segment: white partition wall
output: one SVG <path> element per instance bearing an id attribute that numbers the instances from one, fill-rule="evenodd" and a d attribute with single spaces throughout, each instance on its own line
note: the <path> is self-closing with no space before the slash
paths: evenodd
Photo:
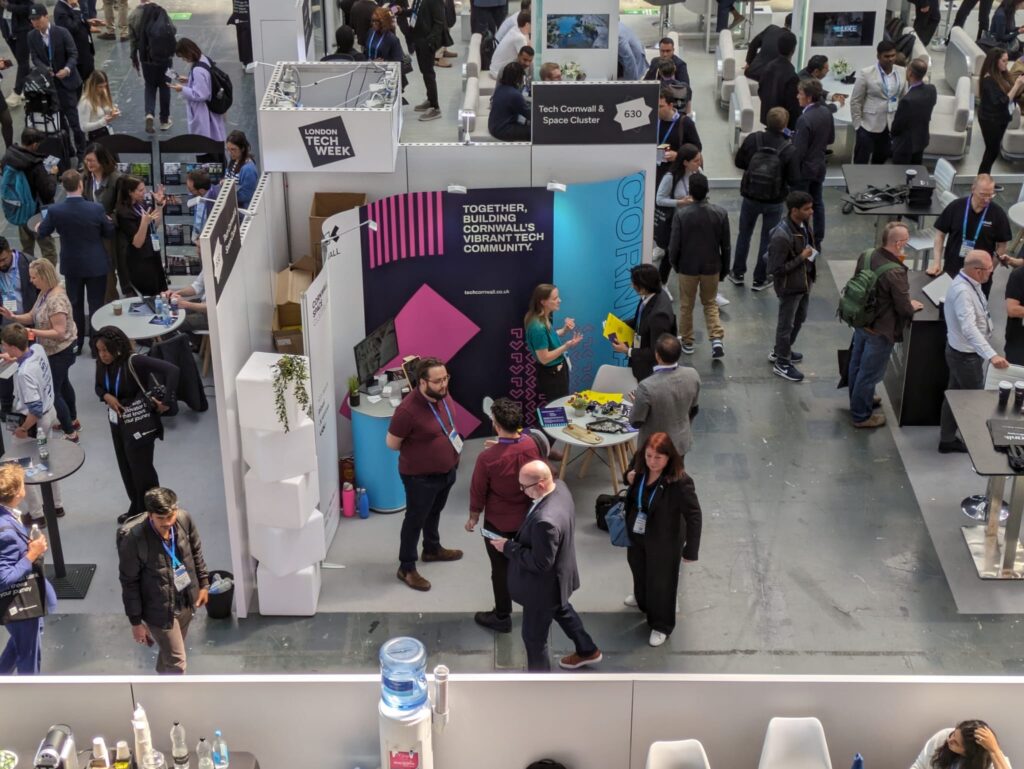
<path id="1" fill-rule="evenodd" d="M 935 731 L 971 717 L 989 721 L 1011 763 L 1024 753 L 1024 735 L 1017 727 L 1024 682 L 1019 678 L 999 678 L 623 675 L 458 675 L 450 678 L 450 724 L 434 735 L 435 765 L 444 769 L 520 769 L 544 757 L 581 769 L 644 769 L 647 750 L 653 740 L 699 739 L 713 768 L 750 769 L 756 768 L 767 725 L 772 716 L 815 716 L 823 723 L 833 767 L 843 769 L 859 751 L 870 769 L 907 769 Z M 146 707 L 156 749 L 169 750 L 168 729 L 176 719 L 185 726 L 190 744 L 220 728 L 233 750 L 255 753 L 262 769 L 294 769 L 298 766 L 350 769 L 377 766 L 379 676 L 242 676 L 163 678 L 9 678 L 0 683 L 0 697 L 9 704 L 0 723 L 0 745 L 15 750 L 27 767 L 49 724 L 66 723 L 74 730 L 80 748 L 88 746 L 93 736 L 131 740 L 130 715 L 136 701 Z M 443 663 L 457 670 L 458 658 L 431 654 L 428 665 Z"/>
<path id="2" fill-rule="evenodd" d="M 254 61 L 261 62 L 254 74 L 256 101 L 259 104 L 269 82 L 273 65 L 280 61 L 308 61 L 314 59 L 311 13 L 312 0 L 249 0 Z M 262 154 L 265 141 L 260 143 Z"/>

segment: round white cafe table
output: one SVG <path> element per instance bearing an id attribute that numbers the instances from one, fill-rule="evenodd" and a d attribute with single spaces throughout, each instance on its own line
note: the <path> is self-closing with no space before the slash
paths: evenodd
<path id="1" fill-rule="evenodd" d="M 1011 222 L 1016 226 L 1024 228 L 1024 200 L 1011 206 L 1008 211 L 1008 216 Z"/>
<path id="2" fill-rule="evenodd" d="M 591 459 L 599 450 L 605 449 L 607 458 L 606 463 L 609 469 L 613 493 L 618 493 L 619 485 L 630 458 L 628 450 L 636 439 L 637 432 L 613 433 L 595 433 L 603 439 L 600 443 L 592 444 L 581 441 L 566 433 L 563 427 L 545 427 L 543 431 L 555 440 L 562 441 L 565 445 L 563 456 L 558 475 L 559 479 L 564 479 L 573 449 L 585 451 L 579 475 L 581 479 L 585 474 Z M 548 407 L 564 407 L 570 423 L 583 427 L 602 417 L 588 413 L 581 417 L 574 416 L 574 409 L 566 406 L 571 396 L 565 396 L 549 403 Z"/>
<path id="3" fill-rule="evenodd" d="M 174 332 L 184 324 L 186 314 L 183 310 L 179 309 L 173 322 L 169 325 L 154 324 L 150 322 L 155 316 L 148 310 L 143 314 L 129 312 L 129 307 L 134 303 L 142 302 L 141 297 L 126 297 L 119 300 L 122 304 L 123 310 L 122 315 L 115 315 L 113 309 L 114 301 L 101 307 L 92 315 L 91 324 L 93 329 L 98 330 L 105 326 L 114 326 L 123 331 L 129 339 L 136 341 L 154 339 Z"/>

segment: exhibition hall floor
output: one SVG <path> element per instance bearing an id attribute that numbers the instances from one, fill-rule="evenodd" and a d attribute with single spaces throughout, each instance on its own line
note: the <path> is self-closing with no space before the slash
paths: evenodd
<path id="1" fill-rule="evenodd" d="M 776 298 L 727 285 L 722 290 L 733 302 L 725 310 L 727 358 L 713 365 L 700 317 L 697 354 L 690 360 L 704 380 L 693 451 L 687 459 L 705 512 L 700 562 L 686 567 L 681 584 L 679 626 L 665 647 L 650 649 L 642 617 L 620 603 L 630 586 L 623 552 L 612 548 L 593 524 L 593 498 L 608 487 L 606 470 L 595 462 L 583 481 L 569 473 L 578 509 L 577 547 L 583 585 L 574 600 L 605 656 L 603 671 L 814 673 L 1006 674 L 1024 671 L 1024 645 L 1018 631 L 1019 615 L 958 614 L 961 592 L 950 590 L 942 566 L 958 568 L 956 550 L 940 537 L 941 564 L 921 510 L 945 510 L 959 524 L 958 500 L 981 489 L 964 456 L 939 457 L 930 430 L 855 432 L 848 424 L 845 390 L 836 390 L 836 349 L 847 345 L 850 331 L 835 320 L 836 286 L 873 235 L 872 220 L 840 215 L 838 190 L 827 190 L 829 230 L 821 273 L 798 348 L 805 354 L 806 383 L 794 386 L 772 375 L 766 358 L 773 335 Z M 525 665 L 517 620 L 512 635 L 496 636 L 472 623 L 472 611 L 490 608 L 488 574 L 480 537 L 465 532 L 469 476 L 479 444 L 471 442 L 443 521 L 444 543 L 468 551 L 463 562 L 423 566 L 435 589 L 422 595 L 395 580 L 398 515 L 343 521 L 327 562 L 345 567 L 326 570 L 319 616 L 305 619 L 259 617 L 224 623 L 197 618 L 190 636 L 190 672 L 372 672 L 380 642 L 396 634 L 413 634 L 426 642 L 433 662 L 447 662 L 456 673 L 516 670 Z M 64 485 L 69 516 L 61 522 L 68 561 L 99 564 L 86 601 L 64 601 L 46 626 L 43 668 L 48 673 L 131 673 L 152 671 L 152 653 L 134 644 L 120 606 L 112 520 L 126 508 L 101 406 L 92 392 L 93 362 L 85 356 L 70 370 L 79 397 L 86 465 Z M 215 413 L 191 414 L 185 407 L 156 451 L 162 482 L 177 489 L 200 526 L 210 567 L 229 564 Z M 193 12 L 192 20 L 178 23 L 180 35 L 191 36 L 230 73 L 235 83 L 248 83 L 236 59 L 233 30 L 225 26 L 230 0 L 169 0 L 168 10 Z M 127 64 L 127 45 L 96 42 L 124 114 L 124 130 L 142 135 L 141 82 Z M 703 128 L 720 117 L 696 88 L 709 174 L 718 179 L 734 175 L 721 131 Z M 254 99 L 250 87 L 238 86 L 229 124 L 255 137 Z M 404 141 L 455 140 L 453 120 L 422 124 L 407 120 Z M 458 66 L 439 72 L 442 106 L 454 118 L 461 94 Z M 738 199 L 732 192 L 712 193 L 737 222 Z M 553 654 L 568 652 L 564 635 L 552 632 Z M 175 127 L 184 126 L 184 105 L 172 98 Z M 1024 594 L 1021 584 L 993 586 L 1003 593 Z M 423 98 L 415 73 L 408 100 Z M 713 64 L 689 68 L 710 79 Z M 1006 205 L 1016 200 L 1016 185 L 1002 194 Z M 1001 307 L 992 307 L 1001 344 Z M 686 49 L 689 62 L 704 60 Z"/>

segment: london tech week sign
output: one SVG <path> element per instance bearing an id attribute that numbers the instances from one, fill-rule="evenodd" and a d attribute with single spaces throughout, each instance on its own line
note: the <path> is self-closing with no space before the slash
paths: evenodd
<path id="1" fill-rule="evenodd" d="M 355 157 L 355 152 L 341 116 L 337 116 L 314 123 L 299 127 L 300 134 L 311 164 L 315 168 Z"/>
<path id="2" fill-rule="evenodd" d="M 532 87 L 533 108 L 532 113 L 532 141 L 534 145 L 553 144 L 656 144 L 656 125 L 659 88 L 656 82 L 579 82 L 535 82 Z"/>

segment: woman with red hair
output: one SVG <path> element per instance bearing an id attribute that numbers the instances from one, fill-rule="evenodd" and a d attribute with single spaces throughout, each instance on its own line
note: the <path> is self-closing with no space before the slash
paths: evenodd
<path id="1" fill-rule="evenodd" d="M 661 646 L 673 631 L 675 624 L 680 557 L 684 562 L 695 562 L 698 558 L 702 521 L 702 514 L 692 478 L 685 472 L 682 460 L 666 432 L 655 432 L 636 455 L 633 468 L 627 473 L 626 522 L 631 544 L 627 549 L 627 559 L 633 579 L 633 592 L 623 602 L 628 606 L 635 606 L 645 613 L 651 631 L 648 643 L 653 647 Z"/>

